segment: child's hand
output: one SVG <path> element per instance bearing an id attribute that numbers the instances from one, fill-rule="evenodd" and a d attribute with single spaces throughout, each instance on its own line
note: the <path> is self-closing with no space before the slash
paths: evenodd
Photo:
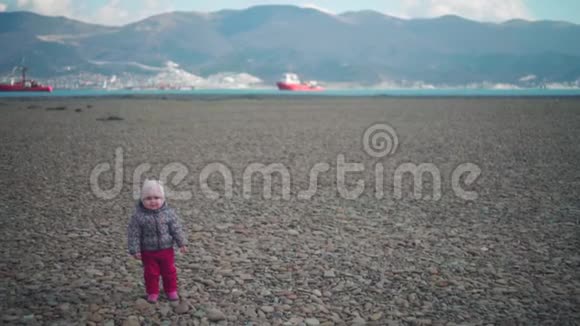
<path id="1" fill-rule="evenodd" d="M 138 254 L 133 255 L 134 258 L 138 260 L 141 260 L 142 258 L 141 253 L 136 253 Z"/>
<path id="2" fill-rule="evenodd" d="M 187 248 L 188 247 L 184 246 L 179 248 L 180 252 L 181 253 L 183 254 L 187 252 Z"/>

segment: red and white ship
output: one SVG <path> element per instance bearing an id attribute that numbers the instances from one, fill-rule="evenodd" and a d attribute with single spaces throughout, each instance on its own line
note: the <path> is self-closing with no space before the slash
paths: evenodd
<path id="1" fill-rule="evenodd" d="M 9 83 L 0 83 L 0 92 L 52 92 L 53 87 L 49 85 L 42 85 L 34 80 L 27 80 L 26 75 L 27 67 L 19 67 L 22 73 L 22 77 L 20 81 L 15 81 L 13 80 Z"/>
<path id="2" fill-rule="evenodd" d="M 325 89 L 318 85 L 316 81 L 301 82 L 297 75 L 292 73 L 287 73 L 283 75 L 281 80 L 276 83 L 279 90 L 284 91 L 321 91 Z"/>

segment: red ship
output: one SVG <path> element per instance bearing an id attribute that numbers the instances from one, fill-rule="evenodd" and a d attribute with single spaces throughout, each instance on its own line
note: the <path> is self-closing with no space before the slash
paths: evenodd
<path id="1" fill-rule="evenodd" d="M 318 85 L 315 81 L 301 82 L 297 75 L 291 73 L 287 73 L 283 75 L 281 80 L 276 83 L 279 90 L 284 91 L 321 91 L 325 89 Z"/>
<path id="2" fill-rule="evenodd" d="M 22 73 L 22 80 L 14 82 L 13 80 L 9 83 L 0 83 L 0 92 L 52 92 L 53 87 L 49 85 L 44 85 L 40 84 L 34 80 L 27 80 L 26 75 L 27 67 L 19 67 Z"/>

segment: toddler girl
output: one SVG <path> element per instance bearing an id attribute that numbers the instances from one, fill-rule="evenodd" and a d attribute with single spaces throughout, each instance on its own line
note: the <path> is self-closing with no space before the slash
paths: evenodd
<path id="1" fill-rule="evenodd" d="M 177 288 L 177 273 L 174 262 L 174 242 L 179 248 L 181 253 L 185 253 L 187 241 L 183 232 L 180 220 L 173 209 L 169 208 L 165 200 L 165 195 L 163 187 L 160 182 L 153 180 L 146 180 L 143 185 L 141 193 L 141 199 L 138 203 L 128 225 L 128 244 L 129 252 L 135 259 L 142 259 L 147 296 L 147 300 L 151 303 L 157 302 L 159 294 L 159 276 L 161 275 L 163 282 L 163 288 L 170 302 L 179 300 Z"/>

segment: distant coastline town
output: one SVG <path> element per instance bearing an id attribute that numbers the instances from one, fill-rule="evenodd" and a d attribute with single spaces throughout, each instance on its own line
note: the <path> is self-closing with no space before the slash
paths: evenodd
<path id="1" fill-rule="evenodd" d="M 108 89 L 112 90 L 121 89 L 157 89 L 186 90 L 202 88 L 254 88 L 267 87 L 260 78 L 244 73 L 229 73 L 229 72 L 214 74 L 204 78 L 188 72 L 179 68 L 177 64 L 168 62 L 165 68 L 159 68 L 156 74 L 143 74 L 123 72 L 116 74 L 107 75 L 98 73 L 81 72 L 49 78 L 37 78 L 41 83 L 53 85 L 54 89 Z M 8 81 L 17 81 L 20 77 L 16 74 L 11 73 L 0 77 L 1 80 Z"/>
<path id="2" fill-rule="evenodd" d="M 30 77 L 42 83 L 51 85 L 56 89 L 71 89 L 138 90 L 183 90 L 206 89 L 276 89 L 275 82 L 265 81 L 258 77 L 247 73 L 231 72 L 218 73 L 203 77 L 183 70 L 176 64 L 168 62 L 165 68 L 160 68 L 156 74 L 148 74 L 123 72 L 107 75 L 99 73 L 82 72 L 49 78 L 34 78 L 34 74 Z M 540 80 L 536 75 L 527 75 L 520 78 L 517 83 L 479 82 L 459 85 L 447 84 L 433 84 L 420 81 L 394 80 L 387 80 L 374 84 L 351 82 L 340 82 L 321 81 L 328 89 L 580 89 L 580 80 L 569 82 L 560 82 Z M 0 75 L 0 81 L 18 81 L 19 76 L 12 74 Z"/>

